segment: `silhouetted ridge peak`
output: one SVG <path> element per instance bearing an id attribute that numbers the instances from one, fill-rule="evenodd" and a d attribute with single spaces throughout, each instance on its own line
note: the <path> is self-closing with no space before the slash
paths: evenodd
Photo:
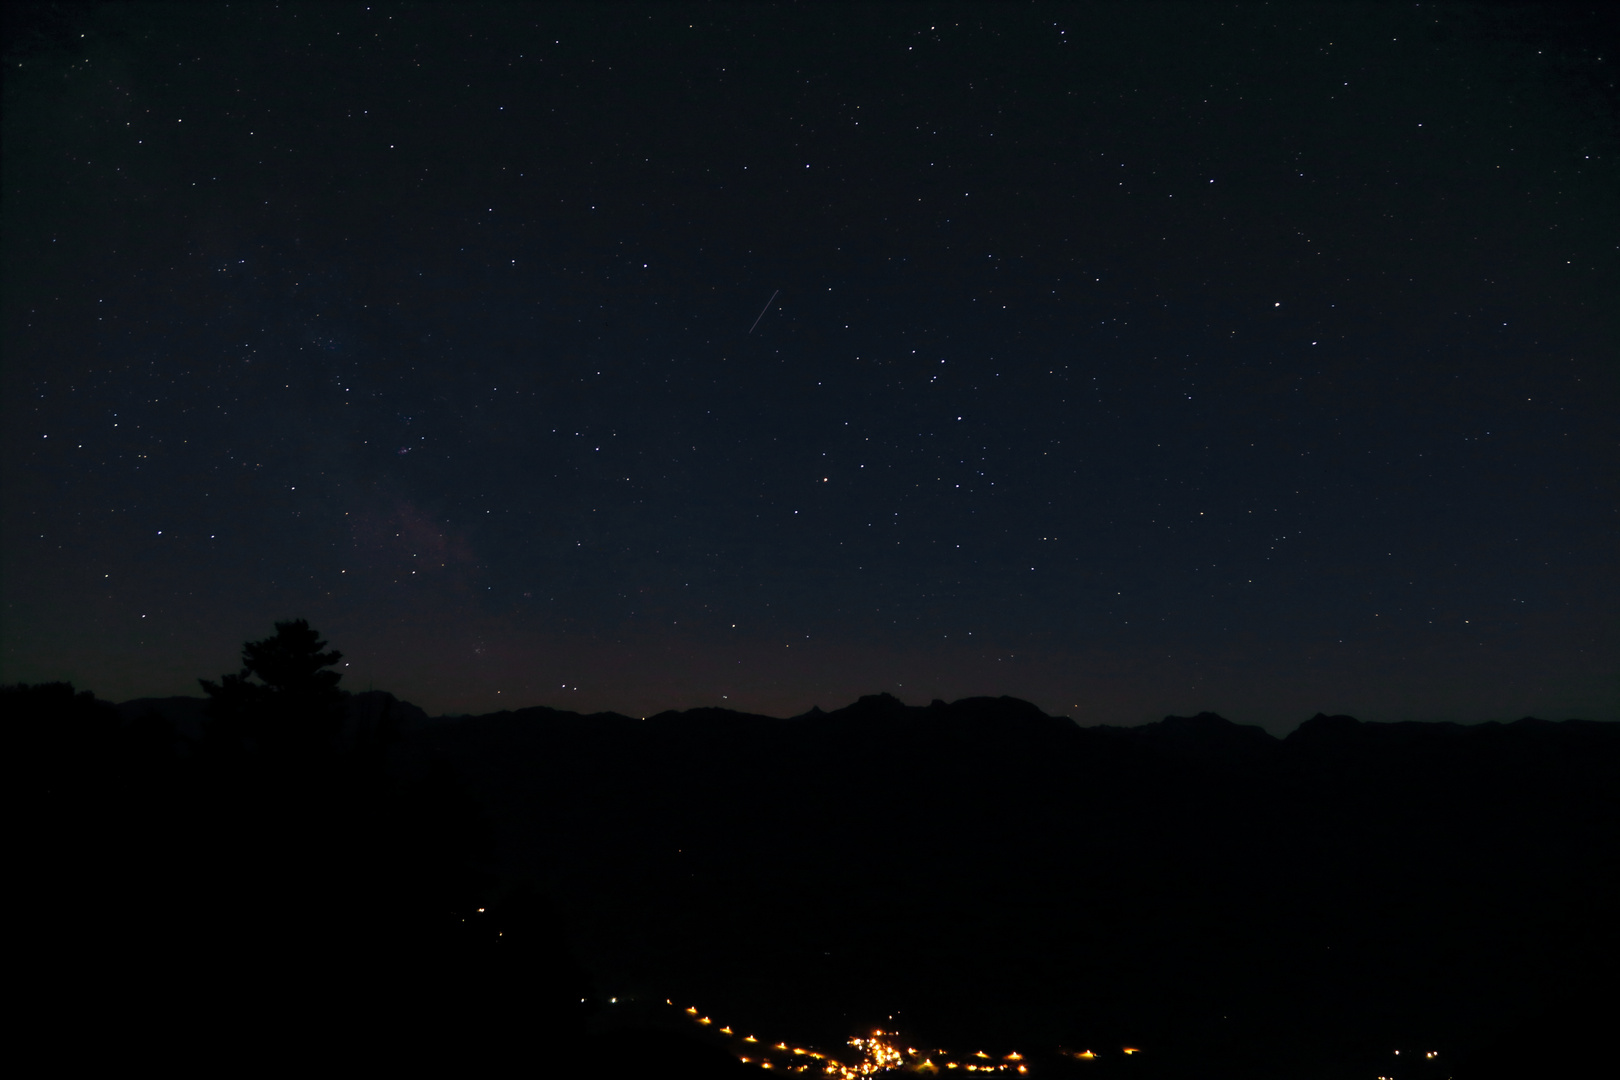
<path id="1" fill-rule="evenodd" d="M 1149 738 L 1166 739 L 1188 744 L 1205 745 L 1223 743 L 1261 745 L 1275 742 L 1274 738 L 1261 727 L 1254 725 L 1241 725 L 1228 720 L 1216 713 L 1206 711 L 1190 717 L 1170 715 L 1155 724 L 1145 725 L 1140 731 Z"/>
<path id="2" fill-rule="evenodd" d="M 969 712 L 1000 720 L 1049 720 L 1053 718 L 1031 702 L 1004 695 L 999 697 L 973 697 L 960 699 L 947 707 L 954 712 Z"/>
<path id="3" fill-rule="evenodd" d="M 848 717 L 852 716 L 869 717 L 904 715 L 908 707 L 896 697 L 886 692 L 863 696 L 855 703 L 833 711 L 830 715 Z"/>
<path id="4" fill-rule="evenodd" d="M 1215 713 L 1206 711 L 1193 716 L 1166 716 L 1163 720 L 1133 728 L 1111 729 L 1130 742 L 1173 757 L 1208 758 L 1212 760 L 1244 759 L 1267 752 L 1277 745 L 1277 740 L 1260 726 L 1236 724 Z"/>
<path id="5" fill-rule="evenodd" d="M 1163 730 L 1189 731 L 1194 730 L 1215 730 L 1238 726 L 1215 712 L 1205 711 L 1191 717 L 1168 715 L 1159 722 Z"/>
<path id="6" fill-rule="evenodd" d="M 1319 712 L 1286 737 L 1289 742 L 1311 744 L 1343 740 L 1349 738 L 1354 738 L 1359 730 L 1364 726 L 1358 719 L 1347 715 L 1336 715 L 1330 716 Z"/>
<path id="7" fill-rule="evenodd" d="M 946 719 L 1005 728 L 1038 724 L 1069 723 L 1061 718 L 1053 718 L 1031 702 L 1009 696 L 964 698 L 950 703 L 935 698 L 928 706 L 908 706 L 890 693 L 864 695 L 855 703 L 825 714 L 816 711 L 804 715 L 808 718 L 823 716 L 837 720 L 929 722 Z"/>
<path id="8" fill-rule="evenodd" d="M 728 731 L 735 729 L 737 725 L 774 725 L 782 722 L 779 718 L 714 706 L 703 706 L 679 712 L 666 712 L 650 719 L 657 721 L 675 720 L 703 730 Z"/>
<path id="9" fill-rule="evenodd" d="M 563 720 L 601 723 L 629 722 L 632 718 L 614 711 L 607 711 L 585 714 L 570 710 L 560 710 L 545 706 L 531 706 L 508 713 L 503 712 L 495 715 L 508 715 L 518 718 L 541 720 Z"/>
<path id="10" fill-rule="evenodd" d="M 427 713 L 418 706 L 399 700 L 390 692 L 378 690 L 350 693 L 347 702 L 348 715 L 351 720 L 372 723 L 387 719 L 407 730 L 425 725 L 431 721 Z"/>

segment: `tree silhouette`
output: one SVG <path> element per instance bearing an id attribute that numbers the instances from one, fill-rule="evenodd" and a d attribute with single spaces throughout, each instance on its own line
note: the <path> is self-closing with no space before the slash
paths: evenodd
<path id="1" fill-rule="evenodd" d="M 0 708 L 12 726 L 8 776 L 20 795 L 22 924 L 46 963 L 24 969 L 35 1027 L 84 1066 L 159 1059 L 189 1069 L 304 1067 L 318 1058 L 342 1067 L 489 1072 L 541 1050 L 558 1075 L 572 1075 L 590 983 L 564 946 L 556 911 L 538 894 L 493 873 L 490 822 L 455 772 L 428 754 L 402 760 L 387 708 L 361 707 L 339 687 L 341 658 L 304 619 L 276 623 L 274 636 L 243 644 L 240 672 L 200 682 L 209 697 L 205 734 L 193 744 L 153 712 L 125 721 L 112 706 L 65 684 L 0 687 Z"/>
<path id="2" fill-rule="evenodd" d="M 209 697 L 210 739 L 233 747 L 250 746 L 284 755 L 305 755 L 328 748 L 344 726 L 348 695 L 337 687 L 342 673 L 329 670 L 343 658 L 340 651 L 323 652 L 327 644 L 304 618 L 276 623 L 273 637 L 244 643 L 240 673 L 224 675 L 218 683 L 203 679 L 198 681 Z"/>
<path id="3" fill-rule="evenodd" d="M 491 831 L 483 809 L 442 761 L 403 769 L 389 754 L 399 735 L 388 709 L 351 708 L 351 696 L 339 688 L 341 656 L 303 618 L 276 623 L 274 636 L 244 643 L 240 672 L 200 683 L 209 696 L 209 723 L 200 751 L 207 851 L 213 852 L 216 894 L 227 898 L 209 938 L 226 945 L 230 968 L 216 977 L 236 987 L 257 1038 L 271 1032 L 282 1046 L 371 1045 L 371 1064 L 391 1054 L 396 1062 L 456 1069 L 501 1057 L 515 1039 L 543 1030 L 554 1040 L 572 1038 L 572 1013 L 590 993 L 586 979 L 563 953 L 551 909 L 519 890 L 501 890 L 490 868 Z"/>

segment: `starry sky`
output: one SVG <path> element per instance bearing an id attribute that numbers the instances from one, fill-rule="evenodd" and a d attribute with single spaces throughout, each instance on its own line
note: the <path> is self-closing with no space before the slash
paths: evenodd
<path id="1" fill-rule="evenodd" d="M 306 617 L 346 654 L 345 687 L 387 689 L 436 713 L 541 705 L 632 713 L 715 704 L 783 716 L 885 690 L 909 702 L 1009 693 L 1081 722 L 1133 723 L 1208 709 L 1282 733 L 1318 710 L 1370 719 L 1620 718 L 1617 535 L 1620 296 L 1614 18 L 1605 7 L 1309 6 L 137 5 L 30 7 L 7 17 L 3 138 L 3 680 L 68 679 L 107 698 L 194 693 L 277 619 Z"/>

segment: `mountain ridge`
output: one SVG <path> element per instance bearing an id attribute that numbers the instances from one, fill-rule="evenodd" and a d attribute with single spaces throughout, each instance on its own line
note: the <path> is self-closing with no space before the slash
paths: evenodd
<path id="1" fill-rule="evenodd" d="M 1620 835 L 1620 724 L 1586 720 L 1383 724 L 1318 713 L 1282 739 L 1209 712 L 1136 726 L 1081 726 L 1009 696 L 908 705 L 885 693 L 783 719 L 710 706 L 637 717 L 536 707 L 440 718 L 379 692 L 351 697 L 351 712 L 402 719 L 393 767 L 408 775 L 446 764 L 490 815 L 496 869 L 554 895 L 571 944 L 607 995 L 693 1003 L 746 1026 L 836 1047 L 855 1024 L 891 1017 L 922 1038 L 1013 1045 L 1146 1045 L 1172 1075 L 1295 1076 L 1294 1060 L 1359 1064 L 1345 1075 L 1377 1075 L 1373 1056 L 1420 1037 L 1451 1060 L 1604 973 L 1618 957 L 1610 912 L 1620 904 L 1614 835 Z M 202 699 L 168 699 L 167 708 L 196 710 Z M 153 703 L 124 702 L 126 718 Z"/>
<path id="2" fill-rule="evenodd" d="M 639 718 L 611 710 L 586 713 L 541 704 L 481 713 L 446 713 L 433 715 L 385 690 L 348 692 L 351 713 L 372 719 L 389 709 L 405 730 L 448 723 L 485 721 L 503 717 L 578 721 L 671 723 L 686 720 L 723 719 L 780 724 L 828 719 L 842 720 L 955 715 L 967 711 L 982 715 L 1068 723 L 1083 731 L 1130 732 L 1181 743 L 1210 743 L 1229 738 L 1244 740 L 1246 744 L 1301 742 L 1324 743 L 1350 736 L 1350 732 L 1399 731 L 1410 737 L 1422 731 L 1463 732 L 1483 728 L 1557 724 L 1604 725 L 1611 722 L 1579 719 L 1551 720 L 1528 716 L 1512 721 L 1362 721 L 1352 716 L 1317 713 L 1280 737 L 1258 725 L 1239 723 L 1207 710 L 1190 717 L 1170 714 L 1159 720 L 1135 724 L 1079 724 L 1067 716 L 1047 714 L 1031 702 L 1008 695 L 976 695 L 947 702 L 936 698 L 927 705 L 908 705 L 886 692 L 862 696 L 853 703 L 829 711 L 816 707 L 784 718 L 713 705 L 667 710 Z M 175 723 L 184 734 L 200 733 L 208 702 L 206 697 L 174 695 L 136 698 L 112 704 L 122 718 L 130 721 L 150 710 Z"/>

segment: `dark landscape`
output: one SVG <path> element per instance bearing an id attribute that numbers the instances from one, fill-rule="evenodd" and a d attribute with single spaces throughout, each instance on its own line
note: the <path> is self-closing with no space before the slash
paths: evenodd
<path id="1" fill-rule="evenodd" d="M 61 1075 L 660 1078 L 979 1076 L 1191 1080 L 1609 1080 L 1615 1063 L 1620 917 L 1620 4 L 1147 1 L 990 3 L 16 0 L 0 4 L 0 757 L 11 795 L 8 1057 Z"/>
<path id="2" fill-rule="evenodd" d="M 436 718 L 382 691 L 344 694 L 313 630 L 294 622 L 244 652 L 244 674 L 213 685 L 209 696 L 103 703 L 62 685 L 7 688 L 7 725 L 23 735 L 20 755 L 31 916 L 56 957 L 41 974 L 81 1020 L 206 1057 L 273 1037 L 290 1060 L 329 1039 L 357 1058 L 547 1061 L 591 1075 L 730 1075 L 743 1059 L 785 1070 L 878 1062 L 847 1042 L 887 1028 L 905 1069 L 1003 1066 L 1056 1075 L 1310 1077 L 1566 1075 L 1602 1044 L 1617 952 L 1620 725 L 1577 720 L 1474 724 L 1373 724 L 1317 714 L 1283 738 L 1207 713 L 1128 728 L 1080 726 L 1008 696 L 908 706 L 887 693 L 785 719 L 703 708 L 642 718 L 541 708 Z"/>

